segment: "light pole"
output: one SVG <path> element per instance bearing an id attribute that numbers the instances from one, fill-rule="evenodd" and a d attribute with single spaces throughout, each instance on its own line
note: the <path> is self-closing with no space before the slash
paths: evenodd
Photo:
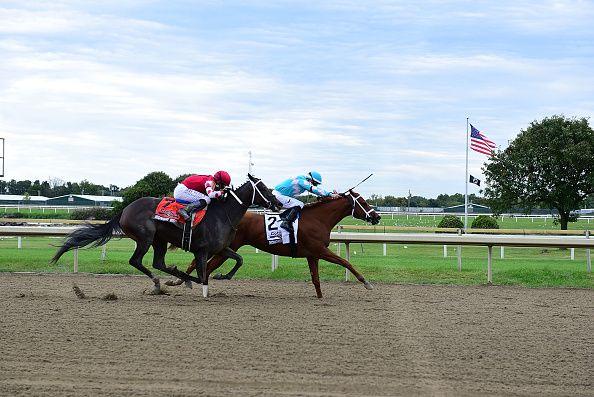
<path id="1" fill-rule="evenodd" d="M 4 171 L 5 153 L 5 138 L 0 138 L 0 139 L 2 142 L 2 154 L 0 157 L 0 158 L 2 162 L 0 177 L 4 177 Z"/>
<path id="2" fill-rule="evenodd" d="M 248 151 L 249 160 L 248 165 L 248 172 L 251 176 L 252 172 L 252 168 L 254 164 L 252 161 L 252 152 L 250 151 Z"/>
<path id="3" fill-rule="evenodd" d="M 407 213 L 410 212 L 410 201 L 412 196 L 411 193 L 410 189 L 409 188 L 408 196 L 408 200 Z"/>

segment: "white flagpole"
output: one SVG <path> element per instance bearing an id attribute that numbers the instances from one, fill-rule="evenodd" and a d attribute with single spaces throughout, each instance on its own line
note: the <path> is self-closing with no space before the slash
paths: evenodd
<path id="1" fill-rule="evenodd" d="M 465 187 L 465 197 L 464 228 L 465 232 L 467 228 L 468 218 L 468 177 L 469 179 L 468 170 L 468 166 L 469 144 L 469 119 L 467 116 L 466 137 L 466 164 Z"/>

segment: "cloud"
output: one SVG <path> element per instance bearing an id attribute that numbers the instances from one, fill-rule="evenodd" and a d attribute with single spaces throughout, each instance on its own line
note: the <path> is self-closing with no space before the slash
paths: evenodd
<path id="1" fill-rule="evenodd" d="M 425 195 L 459 191 L 463 188 L 465 124 L 466 116 L 502 146 L 530 121 L 549 112 L 589 116 L 592 112 L 592 47 L 584 44 L 577 53 L 567 50 L 566 37 L 576 37 L 586 43 L 593 35 L 582 28 L 591 8 L 585 5 L 584 17 L 576 14 L 578 7 L 570 2 L 468 4 L 456 1 L 423 3 L 379 1 L 372 4 L 345 1 L 298 3 L 283 1 L 172 3 L 59 1 L 50 3 L 6 2 L 0 12 L 0 135 L 7 138 L 7 177 L 40 179 L 53 176 L 71 180 L 86 179 L 105 184 L 129 185 L 150 171 L 163 170 L 172 175 L 228 168 L 240 180 L 247 170 L 247 150 L 253 151 L 256 172 L 269 183 L 313 168 L 322 172 L 329 186 L 346 188 L 373 171 L 377 175 L 361 188 L 361 192 L 401 195 L 410 188 Z M 537 12 L 544 21 L 560 17 L 553 27 L 529 23 Z M 484 159 L 471 155 L 471 169 L 479 169 Z"/>

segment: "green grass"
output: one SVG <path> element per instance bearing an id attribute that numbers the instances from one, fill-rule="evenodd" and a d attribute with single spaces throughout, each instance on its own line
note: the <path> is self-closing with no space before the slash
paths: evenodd
<path id="1" fill-rule="evenodd" d="M 408 215 L 384 215 L 378 227 L 383 226 L 407 226 L 436 227 L 443 216 L 439 215 Z M 498 219 L 499 224 L 501 229 L 525 229 L 548 230 L 560 230 L 559 225 L 554 225 L 551 219 L 545 220 L 541 218 L 512 218 L 507 217 Z M 64 218 L 68 219 L 70 214 L 74 210 L 60 209 L 19 209 L 15 208 L 6 208 L 0 209 L 0 219 L 4 213 L 15 214 L 20 214 L 32 218 Z M 572 230 L 594 230 L 594 220 L 580 219 L 577 222 L 569 223 L 568 227 Z M 367 223 L 348 216 L 340 223 L 346 225 L 363 225 Z M 469 219 L 469 226 L 473 219 L 472 215 Z"/>
<path id="2" fill-rule="evenodd" d="M 486 247 L 462 247 L 462 272 L 458 272 L 455 247 L 448 247 L 448 258 L 443 258 L 443 246 L 388 245 L 388 256 L 382 256 L 382 244 L 351 244 L 351 262 L 370 281 L 407 283 L 476 285 L 486 283 Z M 575 260 L 570 260 L 570 250 L 547 250 L 528 248 L 505 248 L 505 259 L 499 259 L 499 249 L 494 249 L 493 278 L 494 284 L 505 285 L 518 285 L 530 287 L 569 287 L 594 288 L 594 276 L 586 271 L 585 250 L 575 250 Z M 72 271 L 73 255 L 70 251 L 56 265 L 47 264 L 56 250 L 51 244 L 58 245 L 61 239 L 32 237 L 23 239 L 23 249 L 17 249 L 17 238 L 1 238 L 0 243 L 0 271 L 68 272 Z M 275 272 L 271 272 L 271 256 L 265 252 L 256 253 L 253 247 L 243 247 L 240 251 L 245 261 L 244 267 L 237 273 L 236 278 L 263 279 L 281 279 L 309 281 L 310 277 L 306 260 L 280 257 L 279 267 Z M 107 248 L 107 259 L 101 262 L 101 248 L 81 250 L 79 254 L 79 272 L 140 274 L 127 263 L 135 244 L 127 239 L 109 241 Z M 320 261 L 320 279 L 338 281 L 344 279 L 344 269 L 336 265 Z M 193 257 L 189 254 L 178 250 L 167 253 L 167 263 L 176 265 L 183 270 Z M 145 256 L 144 264 L 151 269 L 152 251 Z M 222 269 L 227 272 L 234 263 L 228 261 Z M 334 243 L 331 248 L 336 251 Z"/>
<path id="3" fill-rule="evenodd" d="M 1 209 L 0 210 L 0 218 L 1 218 L 8 214 L 14 217 L 16 216 L 24 218 L 39 219 L 69 219 L 70 214 L 76 209 L 54 209 L 46 208 L 42 209 L 36 208 L 28 208 L 6 207 Z"/>

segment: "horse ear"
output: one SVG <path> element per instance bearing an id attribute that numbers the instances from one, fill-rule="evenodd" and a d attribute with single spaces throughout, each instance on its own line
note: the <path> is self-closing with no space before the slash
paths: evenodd
<path id="1" fill-rule="evenodd" d="M 253 181 L 254 180 L 254 176 L 252 176 L 249 172 L 248 174 L 248 178 Z"/>

